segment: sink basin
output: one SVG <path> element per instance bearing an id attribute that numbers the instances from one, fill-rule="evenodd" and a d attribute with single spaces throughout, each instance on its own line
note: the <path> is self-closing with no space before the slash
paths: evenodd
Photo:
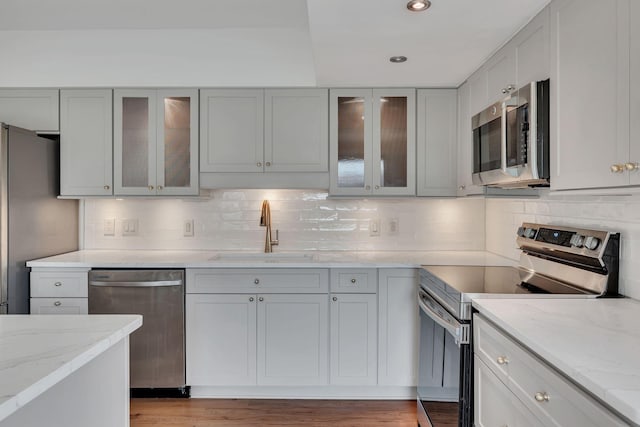
<path id="1" fill-rule="evenodd" d="M 306 253 L 280 253 L 240 252 L 222 252 L 215 255 L 208 260 L 213 261 L 252 262 L 310 262 L 315 260 L 315 255 Z"/>

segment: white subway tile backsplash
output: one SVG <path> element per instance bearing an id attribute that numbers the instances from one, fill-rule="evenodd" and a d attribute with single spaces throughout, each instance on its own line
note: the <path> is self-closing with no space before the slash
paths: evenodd
<path id="1" fill-rule="evenodd" d="M 88 249 L 182 249 L 205 250 L 263 250 L 265 229 L 259 226 L 260 207 L 263 199 L 270 199 L 273 229 L 280 229 L 280 251 L 311 250 L 485 250 L 485 203 L 483 199 L 329 199 L 327 193 L 303 190 L 215 190 L 208 198 L 190 199 L 132 199 L 118 200 L 88 199 L 84 201 L 85 206 L 84 247 Z M 137 218 L 139 222 L 139 236 L 123 238 L 121 228 L 116 227 L 116 236 L 103 236 L 103 223 L 105 218 L 116 218 L 117 225 L 125 218 Z M 369 221 L 375 218 L 380 219 L 382 232 L 380 236 L 369 236 Z M 182 228 L 185 219 L 194 219 L 194 237 L 184 238 Z M 399 231 L 395 234 L 390 233 L 387 222 L 392 218 L 399 219 Z"/>

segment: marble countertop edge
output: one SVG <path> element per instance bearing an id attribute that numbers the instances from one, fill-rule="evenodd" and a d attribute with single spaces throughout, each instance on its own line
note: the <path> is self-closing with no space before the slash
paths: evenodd
<path id="1" fill-rule="evenodd" d="M 0 403 L 0 422 L 7 418 L 15 412 L 90 362 L 137 329 L 142 325 L 142 316 L 136 315 L 126 315 L 132 319 L 128 323 L 92 344 L 90 347 L 84 349 L 78 354 L 28 386 L 24 389 Z M 42 318 L 46 315 L 38 315 Z"/>

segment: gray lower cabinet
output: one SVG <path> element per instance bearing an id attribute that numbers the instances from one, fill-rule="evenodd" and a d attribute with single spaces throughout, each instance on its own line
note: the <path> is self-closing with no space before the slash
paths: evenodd
<path id="1" fill-rule="evenodd" d="M 475 356 L 474 421 L 476 426 L 554 426 L 558 427 L 569 426 L 599 427 L 606 426 L 624 426 L 628 425 L 593 398 L 585 393 L 546 363 L 538 358 L 480 315 L 475 314 L 474 319 L 474 352 Z"/>
<path id="2" fill-rule="evenodd" d="M 88 268 L 32 268 L 30 275 L 30 314 L 88 314 Z"/>
<path id="3" fill-rule="evenodd" d="M 365 386 L 375 386 L 378 381 L 378 360 L 377 356 L 378 330 L 378 301 L 377 297 L 378 285 L 377 268 L 332 268 L 330 272 L 330 280 L 329 349 L 330 385 Z"/>

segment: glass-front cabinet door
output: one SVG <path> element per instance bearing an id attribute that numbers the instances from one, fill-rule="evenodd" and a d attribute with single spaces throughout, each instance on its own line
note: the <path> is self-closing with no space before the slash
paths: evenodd
<path id="1" fill-rule="evenodd" d="M 330 145 L 331 171 L 330 193 L 336 195 L 415 195 L 415 89 L 337 89 L 331 91 Z"/>
<path id="2" fill-rule="evenodd" d="M 114 97 L 114 195 L 198 195 L 197 128 L 197 90 L 171 89 L 156 90 L 152 89 L 115 89 Z"/>

